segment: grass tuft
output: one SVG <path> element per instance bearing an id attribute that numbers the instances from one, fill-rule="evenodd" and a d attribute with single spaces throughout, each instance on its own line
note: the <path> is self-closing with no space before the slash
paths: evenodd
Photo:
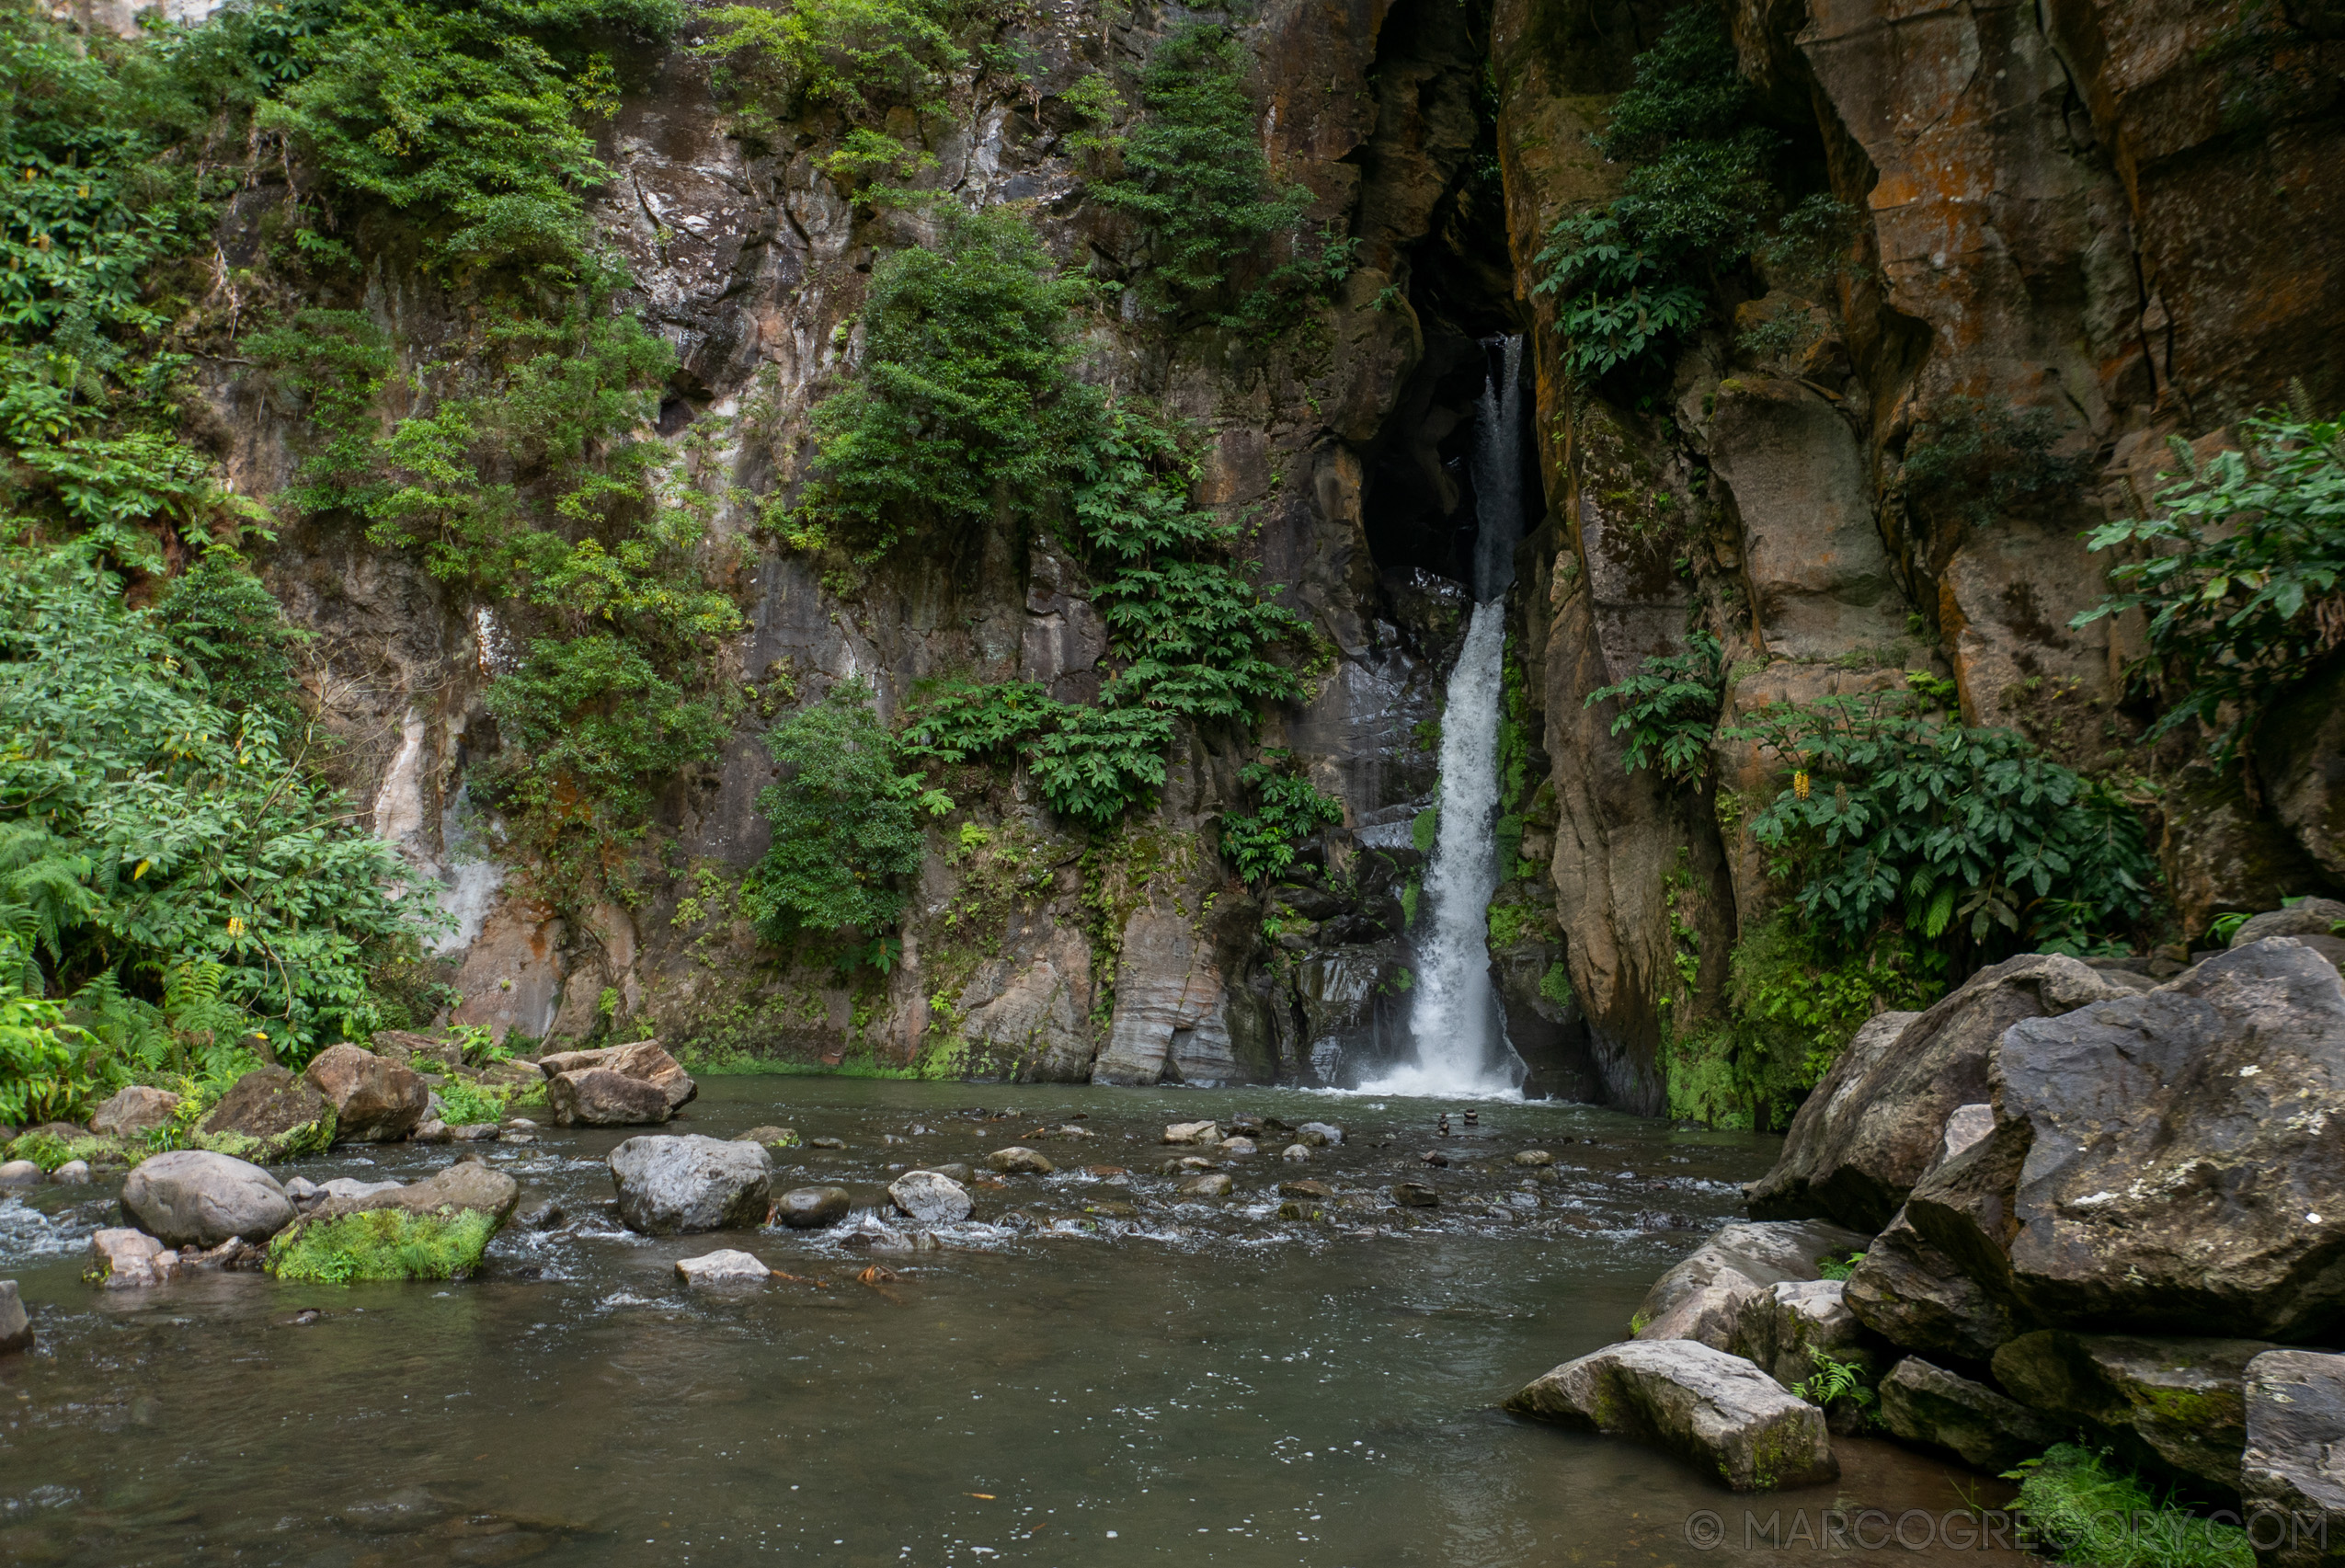
<path id="1" fill-rule="evenodd" d="M 2101 1568 L 2254 1568 L 2255 1558 L 2246 1529 L 2196 1515 L 2174 1501 L 2171 1493 L 2157 1494 L 2135 1472 L 2113 1468 L 2106 1452 L 2064 1443 L 2007 1475 L 2022 1482 L 2014 1508 L 2026 1516 L 2032 1534 L 2054 1550 L 2045 1554 L 2061 1562 Z"/>

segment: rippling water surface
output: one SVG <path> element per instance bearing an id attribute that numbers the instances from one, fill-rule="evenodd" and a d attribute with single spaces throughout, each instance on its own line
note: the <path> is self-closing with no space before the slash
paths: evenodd
<path id="1" fill-rule="evenodd" d="M 101 1293 L 77 1280 L 89 1231 L 116 1220 L 110 1185 L 0 1202 L 0 1276 L 18 1277 L 41 1338 L 33 1355 L 0 1358 L 0 1562 L 11 1563 L 722 1563 L 788 1560 L 845 1564 L 1645 1564 L 1785 1560 L 1741 1550 L 1743 1501 L 1661 1454 L 1505 1417 L 1496 1402 L 1550 1366 L 1619 1338 L 1651 1279 L 1737 1208 L 1737 1186 L 1770 1163 L 1776 1139 L 1686 1132 L 1579 1106 L 1482 1104 L 1474 1131 L 1434 1137 L 1437 1103 L 1269 1091 L 1150 1091 L 714 1078 L 674 1130 L 724 1136 L 772 1122 L 848 1146 L 784 1153 L 784 1179 L 847 1185 L 860 1206 L 852 1230 L 644 1239 L 617 1226 L 603 1158 L 620 1132 L 552 1132 L 487 1157 L 567 1210 L 557 1230 L 500 1236 L 483 1277 L 452 1285 L 292 1286 L 250 1274 L 197 1277 L 148 1292 Z M 895 1252 L 876 1216 L 894 1167 L 970 1162 L 1015 1142 L 1044 1150 L 1061 1173 L 978 1186 L 978 1213 L 935 1251 Z M 1298 1167 L 1264 1152 L 1224 1161 L 1238 1186 L 1228 1200 L 1177 1199 L 1162 1125 L 1241 1113 L 1344 1126 L 1350 1140 Z M 1849 1503 L 1942 1513 L 1974 1482 L 1886 1445 L 1843 1441 L 1839 1486 L 1767 1498 L 1760 1514 Z M 723 1246 L 742 1247 L 803 1280 L 722 1297 L 683 1288 L 674 1261 Z M 455 1151 L 401 1146 L 303 1163 L 299 1174 L 421 1177 Z M 1345 1195 L 1321 1222 L 1277 1219 L 1277 1183 L 1309 1175 Z M 1725 1547 L 1689 1550 L 1685 1518 L 1706 1508 L 1728 1522 Z M 1430 1181 L 1438 1208 L 1395 1210 L 1385 1195 L 1395 1179 Z M 1529 1147 L 1558 1156 L 1551 1182 L 1510 1162 Z M 1036 1135 L 1079 1117 L 1090 1139 Z"/>

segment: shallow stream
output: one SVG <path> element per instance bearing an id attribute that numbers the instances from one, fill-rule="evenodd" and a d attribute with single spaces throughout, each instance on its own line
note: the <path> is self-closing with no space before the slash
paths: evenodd
<path id="1" fill-rule="evenodd" d="M 1577 1105 L 1481 1104 L 1478 1128 L 1435 1136 L 1438 1102 L 1268 1091 L 1164 1091 L 720 1077 L 673 1129 L 724 1137 L 769 1122 L 847 1146 L 784 1151 L 782 1182 L 848 1185 L 861 1230 L 641 1239 L 617 1226 L 603 1158 L 622 1131 L 549 1132 L 486 1156 L 567 1211 L 555 1230 L 500 1235 L 483 1276 L 453 1285 L 288 1286 L 252 1273 L 193 1277 L 154 1290 L 103 1293 L 78 1280 L 90 1231 L 115 1219 L 114 1187 L 53 1188 L 0 1203 L 0 1277 L 18 1277 L 41 1340 L 32 1355 L 0 1358 L 0 1562 L 97 1564 L 732 1563 L 1491 1565 L 1776 1562 L 1812 1551 L 1744 1551 L 1744 1501 L 1662 1454 L 1506 1417 L 1497 1402 L 1550 1366 L 1619 1338 L 1651 1280 L 1738 1208 L 1737 1186 L 1771 1162 L 1774 1139 L 1687 1132 Z M 978 1186 L 978 1212 L 937 1251 L 889 1252 L 874 1217 L 894 1167 L 970 1162 L 1011 1143 L 1043 1149 L 1061 1173 Z M 1264 1152 L 1224 1160 L 1238 1185 L 1228 1200 L 1177 1200 L 1162 1126 L 1241 1113 L 1344 1126 L 1347 1142 L 1298 1166 Z M 1852 1504 L 1940 1515 L 1981 1490 L 1974 1479 L 1879 1442 L 1840 1441 L 1840 1485 L 1766 1498 L 1759 1515 Z M 673 1263 L 731 1245 L 804 1279 L 723 1296 L 683 1288 Z M 422 1177 L 458 1151 L 402 1145 L 303 1163 L 304 1176 Z M 1321 1221 L 1278 1219 L 1277 1184 L 1308 1175 L 1344 1195 Z M 1397 1210 L 1384 1196 L 1396 1179 L 1434 1185 L 1439 1207 Z M 1686 1519 L 1704 1509 L 1726 1522 L 1718 1550 L 1688 1548 Z M 1510 1162 L 1529 1147 L 1557 1155 L 1551 1181 Z M 1072 1122 L 1090 1138 L 1035 1135 Z"/>

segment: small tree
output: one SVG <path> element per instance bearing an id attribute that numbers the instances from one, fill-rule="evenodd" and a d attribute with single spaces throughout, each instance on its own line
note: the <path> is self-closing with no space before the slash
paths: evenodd
<path id="1" fill-rule="evenodd" d="M 824 698 L 775 725 L 767 737 L 770 752 L 788 776 L 761 793 L 758 803 L 772 827 L 773 842 L 745 889 L 744 906 L 769 937 L 847 929 L 875 935 L 898 922 L 905 897 L 890 879 L 916 872 L 924 853 L 920 813 L 942 816 L 954 808 L 944 792 L 928 788 L 919 773 L 900 773 L 898 746 L 878 719 L 871 684 L 859 678 L 835 686 Z"/>

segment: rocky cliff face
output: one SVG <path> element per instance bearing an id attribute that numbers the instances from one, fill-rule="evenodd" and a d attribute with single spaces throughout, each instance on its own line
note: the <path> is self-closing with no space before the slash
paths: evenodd
<path id="1" fill-rule="evenodd" d="M 1535 258 L 1557 216 L 1615 189 L 1619 173 L 1588 143 L 1666 6 L 1272 2 L 1242 28 L 1273 176 L 1309 189 L 1308 223 L 1357 241 L 1356 268 L 1301 326 L 1273 336 L 1203 330 L 1168 344 L 1125 323 L 1092 332 L 1085 374 L 1164 403 L 1211 433 L 1202 498 L 1250 529 L 1264 573 L 1322 640 L 1308 701 L 1268 715 L 1260 742 L 1288 747 L 1345 812 L 1275 887 L 1241 887 L 1211 849 L 1247 751 L 1228 736 L 1184 735 L 1157 808 L 1092 840 L 1046 811 L 1022 775 L 963 780 L 963 814 L 934 831 L 894 968 L 845 980 L 761 944 L 737 910 L 739 880 L 767 848 L 756 795 L 774 774 L 759 736 L 780 705 L 863 675 L 890 715 L 931 675 L 1031 679 L 1064 699 L 1096 692 L 1106 637 L 1080 567 L 1043 539 L 996 529 L 830 577 L 756 526 L 760 500 L 804 483 L 810 409 L 855 369 L 862 293 L 877 254 L 932 238 L 923 217 L 859 207 L 819 166 L 836 135 L 810 120 L 779 151 L 747 151 L 688 49 L 634 63 L 594 216 L 634 276 L 633 305 L 680 353 L 659 428 L 712 492 L 749 624 L 722 674 L 751 696 L 724 752 L 667 785 L 649 826 L 663 873 L 634 905 L 544 906 L 464 784 L 498 742 L 480 699 L 512 658 L 505 607 L 463 601 L 404 562 L 322 524 L 287 532 L 269 580 L 317 642 L 311 694 L 348 743 L 336 765 L 461 920 L 444 952 L 461 1021 L 577 1042 L 620 1024 L 701 1049 L 964 1064 L 968 1071 L 1106 1082 L 1344 1081 L 1402 1048 L 1419 817 L 1435 796 L 1433 727 L 1460 631 L 1474 513 L 1467 453 L 1494 337 L 1527 333 L 1539 488 L 1510 598 L 1510 740 L 1535 760 L 1504 808 L 1537 874 L 1508 881 L 1494 966 L 1534 1087 L 1660 1110 L 1662 999 L 1691 963 L 1690 1005 L 1715 1001 L 1731 942 L 1774 902 L 1738 808 L 1770 775 L 1756 751 L 1722 746 L 1699 795 L 1629 772 L 1591 692 L 1705 628 L 1727 645 L 1727 713 L 1936 671 L 1954 681 L 1967 718 L 2020 727 L 2069 761 L 2099 762 L 2140 730 L 2121 681 L 2136 633 L 2120 621 L 2067 629 L 2103 581 L 2077 533 L 2143 485 L 2167 435 L 2205 439 L 2296 376 L 2345 383 L 2345 268 L 2336 246 L 2345 28 L 2316 5 L 1986 4 L 1916 10 L 1875 0 L 1738 0 L 1733 40 L 1766 115 L 1861 216 L 1830 286 L 1773 281 L 1676 357 L 1664 396 L 1617 406 L 1570 383 Z M 1128 270 L 1138 236 L 1090 194 L 1063 94 L 1083 74 L 1143 61 L 1172 16 L 1079 4 L 1009 29 L 1028 52 L 1023 91 L 956 94 L 926 183 L 964 202 L 1021 202 L 1060 258 Z M 2163 849 L 2184 925 L 2335 881 L 2328 775 L 2315 713 L 2276 729 L 2268 802 L 2178 765 Z M 1957 404 L 2041 412 L 2056 458 L 2092 476 L 2082 489 L 1989 512 L 1912 481 L 1905 462 L 1915 429 Z M 209 390 L 238 487 L 267 494 L 289 482 L 292 427 L 264 381 L 220 364 Z M 361 305 L 416 356 L 452 332 L 452 303 L 385 257 L 371 263 Z M 1807 324 L 1762 356 L 1741 333 L 1779 316 Z M 253 201 L 222 240 L 249 251 L 264 203 Z"/>

